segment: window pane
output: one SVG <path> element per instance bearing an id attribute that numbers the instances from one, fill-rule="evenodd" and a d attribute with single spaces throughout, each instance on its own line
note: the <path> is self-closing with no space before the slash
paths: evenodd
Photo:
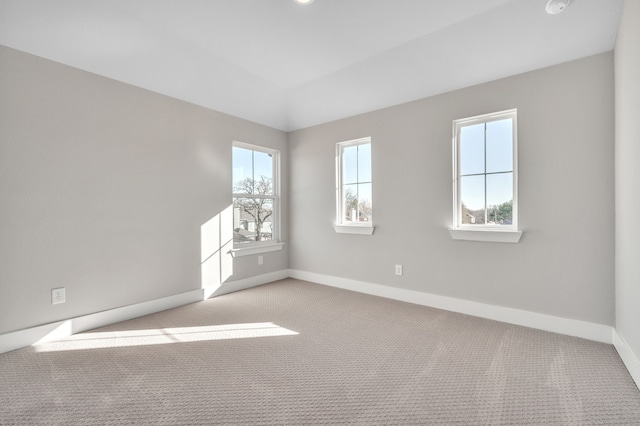
<path id="1" fill-rule="evenodd" d="M 252 208 L 249 199 L 234 198 L 233 207 L 234 205 L 234 218 L 233 229 L 234 243 L 250 242 L 252 234 L 249 229 L 249 223 L 252 219 L 245 211 Z"/>
<path id="2" fill-rule="evenodd" d="M 371 145 L 369 137 L 357 140 L 339 143 L 339 174 L 338 179 L 339 187 L 339 196 L 337 201 L 339 210 L 337 224 L 355 224 L 372 220 L 372 196 Z"/>
<path id="3" fill-rule="evenodd" d="M 273 195 L 273 190 L 272 186 L 273 178 L 273 159 L 271 154 L 258 151 L 254 151 L 254 178 L 256 183 L 255 194 L 268 195 Z"/>
<path id="4" fill-rule="evenodd" d="M 460 195 L 462 203 L 462 210 L 460 219 L 462 224 L 484 224 L 485 218 L 485 186 L 485 175 L 479 176 L 464 176 L 460 178 Z"/>
<path id="5" fill-rule="evenodd" d="M 343 180 L 343 184 L 349 184 L 357 182 L 358 172 L 357 174 L 358 166 L 358 146 L 349 146 L 343 148 L 343 156 L 342 160 L 343 174 L 342 176 Z"/>
<path id="6" fill-rule="evenodd" d="M 273 182 L 271 178 L 268 178 L 263 175 L 256 178 L 256 181 L 254 183 L 254 195 L 273 195 L 274 191 L 273 186 Z"/>
<path id="7" fill-rule="evenodd" d="M 342 217 L 345 222 L 358 222 L 358 184 L 351 184 L 349 185 L 344 185 L 342 189 L 342 204 L 343 208 Z"/>
<path id="8" fill-rule="evenodd" d="M 486 149 L 487 173 L 513 171 L 513 162 L 512 119 L 508 119 L 500 120 L 487 123 L 486 136 Z"/>
<path id="9" fill-rule="evenodd" d="M 253 151 L 237 147 L 232 147 L 232 156 L 233 168 L 232 172 L 233 186 L 233 192 L 238 193 L 245 193 L 249 194 L 253 193 L 253 186 L 252 182 L 253 174 L 253 163 L 252 152 Z"/>
<path id="10" fill-rule="evenodd" d="M 372 221 L 372 183 L 367 183 L 365 184 L 358 184 L 358 220 L 361 222 L 368 222 Z"/>
<path id="11" fill-rule="evenodd" d="M 372 182 L 371 173 L 371 144 L 362 144 L 358 146 L 358 182 Z"/>
<path id="12" fill-rule="evenodd" d="M 274 232 L 272 219 L 273 217 L 273 200 L 269 199 L 243 198 L 236 198 L 234 201 L 234 242 L 238 243 L 258 241 L 269 241 L 273 239 Z"/>
<path id="13" fill-rule="evenodd" d="M 487 175 L 487 195 L 488 217 L 489 222 L 493 224 L 512 225 L 513 176 L 513 172 L 501 174 Z"/>
<path id="14" fill-rule="evenodd" d="M 460 140 L 459 153 L 460 161 L 459 166 L 461 175 L 484 173 L 484 122 L 480 124 L 465 126 L 460 129 Z"/>
<path id="15" fill-rule="evenodd" d="M 259 241 L 272 241 L 274 232 L 273 225 L 273 200 L 269 199 L 264 200 L 259 200 L 257 211 L 258 219 L 257 235 L 256 240 Z"/>

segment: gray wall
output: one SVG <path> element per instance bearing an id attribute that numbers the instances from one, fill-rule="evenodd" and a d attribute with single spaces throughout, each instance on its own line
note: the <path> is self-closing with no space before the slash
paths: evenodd
<path id="1" fill-rule="evenodd" d="M 614 159 L 613 56 L 611 52 L 596 56 L 289 133 L 290 175 L 290 269 L 318 273 L 608 325 L 614 324 Z M 451 135 L 453 119 L 518 107 L 519 153 L 519 222 L 524 234 L 519 244 L 452 241 L 447 231 L 452 219 L 452 168 Z M 371 236 L 335 234 L 332 228 L 335 212 L 335 143 L 365 136 L 372 136 L 375 234 Z M 394 276 L 395 263 L 404 264 L 404 276 Z"/>
<path id="2" fill-rule="evenodd" d="M 626 0 L 615 50 L 616 141 L 615 145 L 616 183 L 616 266 L 616 330 L 625 340 L 636 356 L 640 358 L 640 271 L 640 165 L 640 57 L 638 53 L 640 49 L 640 4 L 637 0 Z"/>
<path id="3" fill-rule="evenodd" d="M 290 268 L 605 324 L 614 324 L 614 177 L 613 54 L 609 53 L 290 133 L 284 133 L 0 46 L 0 288 L 0 333 L 163 297 L 200 288 L 200 227 L 230 205 L 231 141 L 236 140 L 281 149 L 283 167 L 283 239 L 288 242 L 283 251 L 264 254 L 265 264 L 259 267 L 254 256 L 234 259 L 231 281 Z M 520 224 L 525 233 L 519 245 L 452 241 L 445 229 L 451 224 L 451 120 L 510 108 L 519 108 Z M 335 212 L 335 143 L 364 136 L 373 137 L 374 219 L 377 229 L 373 236 L 335 234 L 332 228 Z M 616 61 L 624 60 L 616 80 L 637 87 L 637 78 L 623 77 L 639 66 L 631 58 L 628 36 L 618 43 Z M 638 354 L 640 339 L 626 328 L 635 323 L 630 303 L 619 311 L 618 323 Z M 633 185 L 626 193 L 638 212 L 638 176 L 632 164 L 624 171 Z M 67 287 L 67 304 L 50 305 L 50 288 Z M 617 264 L 629 270 L 629 296 L 638 272 L 629 261 Z M 630 213 L 622 221 L 630 235 L 638 235 Z M 629 136 L 619 135 L 617 145 L 637 150 Z M 632 123 L 619 115 L 618 126 L 625 125 L 629 135 L 638 134 Z M 631 242 L 619 259 L 638 252 L 637 242 Z M 404 277 L 393 276 L 395 263 L 404 264 Z M 638 114 L 629 105 L 626 114 Z M 637 97 L 627 102 L 637 106 Z"/>
<path id="4" fill-rule="evenodd" d="M 231 204 L 231 145 L 233 139 L 282 150 L 283 182 L 287 182 L 287 135 L 283 132 L 232 117 L 0 46 L 0 289 L 0 333 L 200 289 L 200 226 Z M 234 259 L 231 281 L 287 268 L 287 246 L 282 252 L 264 254 L 265 264 L 259 267 L 254 256 Z M 66 286 L 67 303 L 51 306 L 50 289 Z M 282 201 L 286 225 L 287 197 Z"/>

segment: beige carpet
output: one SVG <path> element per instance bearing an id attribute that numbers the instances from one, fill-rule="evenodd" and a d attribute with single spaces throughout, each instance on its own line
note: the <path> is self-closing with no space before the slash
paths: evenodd
<path id="1" fill-rule="evenodd" d="M 289 279 L 84 333 L 59 342 L 53 342 L 0 355 L 0 425 L 64 424 L 69 425 L 215 425 L 311 424 L 370 425 L 485 425 L 640 425 L 640 394 L 612 346 Z"/>

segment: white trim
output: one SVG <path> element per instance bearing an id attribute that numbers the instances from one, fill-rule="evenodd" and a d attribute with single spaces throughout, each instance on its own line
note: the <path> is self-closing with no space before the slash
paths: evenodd
<path id="1" fill-rule="evenodd" d="M 513 174 L 512 215 L 512 225 L 504 225 L 504 229 L 508 229 L 515 232 L 518 232 L 518 155 L 517 108 L 497 112 L 479 115 L 462 119 L 454 120 L 452 124 L 452 141 L 453 199 L 453 225 L 451 229 L 456 230 L 464 230 L 464 225 L 461 224 L 462 201 L 460 195 L 459 156 L 460 132 L 462 127 L 478 123 L 486 123 L 507 118 L 512 118 L 512 168 L 511 173 Z M 505 241 L 489 239 L 459 238 L 454 238 L 453 233 L 451 238 L 478 241 L 507 242 L 518 242 L 516 241 Z M 476 228 L 493 231 L 492 226 L 488 224 L 484 225 L 478 224 Z M 486 186 L 485 188 L 485 203 L 486 201 Z M 484 172 L 486 177 L 486 163 Z"/>
<path id="2" fill-rule="evenodd" d="M 230 250 L 229 252 L 234 258 L 239 257 L 264 253 L 282 250 L 284 243 L 280 242 L 276 243 L 269 243 L 263 244 L 255 243 L 248 246 L 244 247 L 239 246 Z"/>
<path id="3" fill-rule="evenodd" d="M 200 289 L 184 293 L 95 313 L 8 333 L 0 335 L 0 353 L 11 351 L 38 343 L 64 338 L 73 334 L 162 311 L 203 300 L 204 290 Z"/>
<path id="4" fill-rule="evenodd" d="M 375 229 L 375 227 L 371 225 L 366 226 L 358 225 L 350 225 L 352 226 L 344 225 L 334 225 L 334 229 L 336 233 L 351 234 L 368 235 L 372 235 Z"/>
<path id="5" fill-rule="evenodd" d="M 344 219 L 342 191 L 343 187 L 343 170 L 342 163 L 344 148 L 349 147 L 363 145 L 368 145 L 372 147 L 371 136 L 364 137 L 352 140 L 336 143 L 336 219 L 337 227 L 341 227 L 342 231 L 334 227 L 336 233 L 363 234 L 367 234 L 367 232 L 355 231 L 348 230 L 346 227 L 351 226 L 359 226 L 352 222 L 345 221 Z M 373 191 L 373 168 L 370 182 Z M 360 184 L 359 178 L 356 183 Z M 372 229 L 369 235 L 373 233 Z M 372 161 L 372 157 L 368 160 Z M 373 199 L 373 193 L 371 195 Z"/>
<path id="6" fill-rule="evenodd" d="M 278 154 L 280 150 L 276 149 L 267 147 L 262 145 L 257 145 L 243 142 L 236 140 L 232 140 L 232 146 L 248 150 L 257 151 L 266 153 L 271 154 Z"/>
<path id="7" fill-rule="evenodd" d="M 272 222 L 274 225 L 272 240 L 268 244 L 285 244 L 280 242 L 282 221 L 281 216 L 281 194 L 282 190 L 281 185 L 281 167 L 280 158 L 281 154 L 279 150 L 263 146 L 251 144 L 235 140 L 232 140 L 232 150 L 234 147 L 257 152 L 266 153 L 272 156 L 272 176 L 273 194 L 269 195 L 234 193 L 232 187 L 232 199 L 239 198 L 256 198 L 272 200 L 273 206 Z M 241 244 L 230 251 L 233 257 L 267 252 L 281 250 L 282 246 L 278 248 L 254 251 L 250 251 Z M 247 243 L 248 244 L 257 246 L 263 242 Z M 238 250 L 237 255 L 233 250 Z M 233 165 L 233 157 L 232 159 L 232 167 Z"/>
<path id="8" fill-rule="evenodd" d="M 620 357 L 635 383 L 640 389 L 640 361 L 621 335 L 614 329 L 612 334 L 613 344 Z"/>
<path id="9" fill-rule="evenodd" d="M 457 240 L 477 241 L 488 242 L 518 243 L 522 235 L 522 231 L 495 229 L 489 229 L 485 228 L 479 229 L 455 229 L 449 228 L 449 232 L 452 239 Z"/>
<path id="10" fill-rule="evenodd" d="M 206 298 L 213 297 L 253 287 L 282 279 L 288 278 L 288 270 L 281 270 L 226 283 L 221 286 L 213 286 L 162 298 L 86 315 L 70 319 L 50 323 L 0 335 L 0 354 L 40 343 L 64 338 L 74 334 L 155 313 L 169 309 L 204 300 Z"/>
<path id="11" fill-rule="evenodd" d="M 396 288 L 377 284 L 303 271 L 290 269 L 289 276 L 298 279 L 367 294 L 445 310 L 542 330 L 612 344 L 612 326 L 559 317 L 522 310 L 432 294 L 411 290 Z"/>
<path id="12" fill-rule="evenodd" d="M 292 269 L 273 272 L 226 283 L 214 289 L 200 289 L 163 298 L 51 323 L 0 335 L 0 353 L 16 350 L 33 344 L 62 338 L 73 334 L 154 313 L 203 300 L 203 296 L 208 293 L 213 297 L 250 288 L 289 277 L 358 292 L 479 317 L 582 338 L 614 345 L 636 384 L 640 384 L 640 362 L 621 336 L 610 326 L 526 311 L 415 291 Z"/>
<path id="13" fill-rule="evenodd" d="M 288 278 L 288 270 L 285 269 L 255 276 L 224 283 L 220 286 L 211 286 L 212 288 L 205 289 L 205 294 L 209 294 L 207 298 L 215 297 L 234 292 L 243 290 L 261 285 Z"/>

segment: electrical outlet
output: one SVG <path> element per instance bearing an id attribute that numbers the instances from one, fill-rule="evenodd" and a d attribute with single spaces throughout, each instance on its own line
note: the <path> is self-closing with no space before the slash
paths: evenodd
<path id="1" fill-rule="evenodd" d="M 65 288 L 57 288 L 51 290 L 51 298 L 52 296 L 51 302 L 52 304 L 56 304 L 65 303 L 66 298 L 65 293 Z"/>
<path id="2" fill-rule="evenodd" d="M 399 276 L 402 276 L 403 274 L 403 266 L 400 264 L 396 264 L 395 267 L 395 274 Z"/>
<path id="3" fill-rule="evenodd" d="M 261 256 L 258 256 L 258 263 L 259 265 L 263 265 L 263 256 L 259 255 Z"/>

